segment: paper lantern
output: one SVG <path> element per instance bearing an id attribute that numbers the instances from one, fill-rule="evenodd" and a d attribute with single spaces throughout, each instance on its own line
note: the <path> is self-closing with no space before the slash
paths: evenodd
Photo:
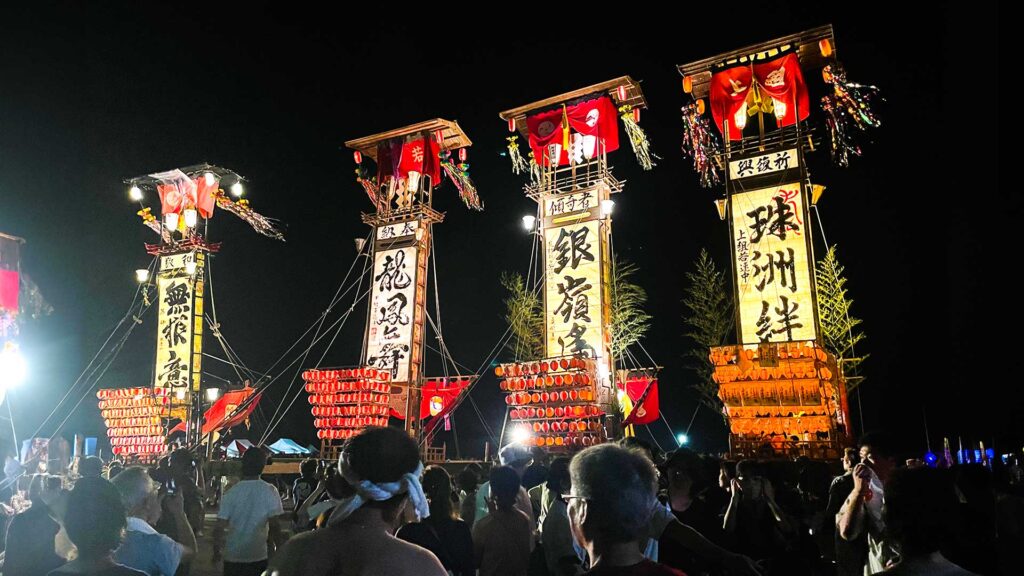
<path id="1" fill-rule="evenodd" d="M 828 38 L 824 38 L 819 41 L 818 45 L 820 53 L 823 58 L 827 58 L 832 55 L 833 51 L 831 43 Z"/>

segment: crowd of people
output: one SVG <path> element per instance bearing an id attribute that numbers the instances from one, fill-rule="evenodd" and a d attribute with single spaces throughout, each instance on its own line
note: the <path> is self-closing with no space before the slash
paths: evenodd
<path id="1" fill-rule="evenodd" d="M 505 446 L 489 470 L 477 463 L 460 468 L 454 478 L 445 466 L 424 467 L 415 441 L 397 428 L 370 428 L 346 442 L 338 462 L 303 461 L 299 478 L 282 490 L 261 478 L 269 456 L 259 447 L 242 454 L 240 478 L 218 499 L 210 539 L 201 539 L 207 502 L 201 469 L 186 450 L 176 451 L 155 467 L 104 465 L 98 458 L 82 459 L 74 479 L 40 474 L 9 477 L 2 487 L 11 494 L 3 508 L 7 523 L 0 575 L 13 576 L 84 574 L 97 576 L 188 575 L 200 554 L 212 559 L 224 576 L 452 575 L 457 576 L 641 576 L 791 574 L 851 576 L 876 574 L 917 575 L 1020 574 L 1020 545 L 1024 543 L 1024 503 L 1020 470 L 1000 463 L 934 468 L 915 460 L 899 460 L 887 436 L 867 435 L 843 454 L 841 475 L 832 475 L 832 463 L 804 459 L 731 462 L 681 448 L 666 455 L 636 438 L 590 447 L 571 456 L 553 456 L 515 444 Z"/>

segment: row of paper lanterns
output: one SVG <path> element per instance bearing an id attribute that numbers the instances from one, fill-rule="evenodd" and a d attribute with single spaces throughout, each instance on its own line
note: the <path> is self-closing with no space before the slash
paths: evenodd
<path id="1" fill-rule="evenodd" d="M 532 394 L 523 392 L 517 392 L 508 395 L 505 400 L 507 405 L 520 405 L 544 403 L 565 402 L 593 402 L 595 395 L 592 389 L 582 389 L 580 390 L 564 390 L 560 392 L 533 392 Z"/>
<path id="2" fill-rule="evenodd" d="M 156 406 L 166 405 L 170 403 L 170 398 L 165 396 L 154 397 L 149 396 L 137 398 L 115 398 L 102 400 L 97 404 L 101 410 L 108 409 L 133 408 L 137 407 Z"/>
<path id="3" fill-rule="evenodd" d="M 144 417 L 127 418 L 115 419 L 105 419 L 104 421 L 107 428 L 122 428 L 154 425 L 158 426 L 162 424 L 162 419 L 158 416 L 148 416 Z"/>
<path id="4" fill-rule="evenodd" d="M 591 376 L 586 373 L 574 373 L 570 374 L 562 374 L 542 376 L 534 378 L 511 378 L 503 380 L 499 383 L 499 388 L 504 391 L 524 390 L 548 387 L 576 387 L 589 386 L 592 381 Z"/>
<path id="5" fill-rule="evenodd" d="M 311 408 L 311 414 L 316 417 L 360 416 L 384 416 L 388 415 L 390 409 L 388 405 L 348 405 L 344 406 L 315 406 Z"/>
<path id="6" fill-rule="evenodd" d="M 151 445 L 158 445 L 163 446 L 165 442 L 165 437 L 162 435 L 151 435 L 147 436 L 112 437 L 110 440 L 112 446 Z"/>
<path id="7" fill-rule="evenodd" d="M 495 369 L 495 375 L 499 377 L 505 377 L 533 375 L 545 373 L 551 371 L 575 369 L 588 369 L 588 361 L 581 358 L 572 357 L 572 358 L 553 359 L 536 362 L 516 363 L 498 365 Z"/>
<path id="8" fill-rule="evenodd" d="M 514 420 L 537 419 L 594 417 L 602 415 L 601 409 L 595 405 L 575 405 L 577 406 L 541 407 L 534 407 L 515 409 L 510 410 L 509 417 Z"/>
<path id="9" fill-rule="evenodd" d="M 364 368 L 348 369 L 313 369 L 304 371 L 302 375 L 303 380 L 309 382 L 334 381 L 338 380 L 361 379 L 373 379 L 381 381 L 390 381 L 390 371 L 369 367 Z"/>
<path id="10" fill-rule="evenodd" d="M 310 395 L 308 399 L 310 404 L 315 405 L 357 404 L 363 403 L 374 404 L 389 404 L 389 394 L 383 394 L 363 392 L 358 393 L 338 394 Z"/>
<path id="11" fill-rule="evenodd" d="M 332 428 L 363 428 L 369 426 L 387 426 L 388 420 L 386 416 L 384 417 L 350 417 L 328 418 L 318 418 L 314 419 L 314 427 L 319 429 Z"/>
<path id="12" fill-rule="evenodd" d="M 133 398 L 141 396 L 167 396 L 169 392 L 166 388 L 135 387 L 132 388 L 102 389 L 97 390 L 97 398 L 101 399 L 126 398 Z"/>
<path id="13" fill-rule="evenodd" d="M 316 393 L 320 394 L 329 393 L 352 392 L 367 391 L 371 392 L 386 393 L 390 392 L 390 385 L 382 382 L 363 380 L 354 380 L 352 381 L 324 381 L 310 382 L 305 385 L 305 389 L 307 393 Z"/>
<path id="14" fill-rule="evenodd" d="M 152 416 L 159 416 L 163 414 L 166 409 L 160 406 L 147 406 L 143 407 L 111 409 L 101 410 L 101 417 L 105 419 L 117 419 L 132 418 Z"/>

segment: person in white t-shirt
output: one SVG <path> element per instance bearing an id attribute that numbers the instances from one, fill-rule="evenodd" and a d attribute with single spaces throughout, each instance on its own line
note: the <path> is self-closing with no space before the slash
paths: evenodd
<path id="1" fill-rule="evenodd" d="M 521 479 L 526 470 L 533 461 L 533 455 L 529 449 L 516 443 L 505 445 L 499 452 L 499 461 L 502 466 L 507 466 L 513 469 Z M 474 526 L 490 513 L 490 508 L 487 501 L 491 496 L 489 482 L 485 482 L 477 490 L 475 504 Z M 526 515 L 531 525 L 536 527 L 536 520 L 533 513 L 533 507 L 526 489 L 520 486 L 516 499 L 515 507 Z"/>
<path id="2" fill-rule="evenodd" d="M 268 545 L 268 534 L 276 547 L 284 543 L 278 519 L 284 512 L 278 489 L 259 478 L 266 464 L 266 454 L 259 446 L 247 449 L 242 458 L 242 479 L 224 495 L 221 501 L 214 530 L 214 544 L 213 557 L 214 563 L 224 560 L 224 576 L 260 576 L 266 568 L 269 556 Z M 225 546 L 225 528 L 227 535 Z"/>

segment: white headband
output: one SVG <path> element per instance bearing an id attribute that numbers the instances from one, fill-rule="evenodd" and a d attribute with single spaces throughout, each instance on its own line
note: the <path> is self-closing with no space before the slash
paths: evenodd
<path id="1" fill-rule="evenodd" d="M 339 469 L 341 476 L 355 489 L 356 494 L 339 502 L 329 520 L 327 525 L 335 525 L 341 522 L 368 501 L 386 501 L 398 495 L 407 493 L 417 515 L 417 519 L 421 520 L 429 516 L 429 506 L 420 482 L 420 476 L 424 470 L 421 462 L 413 472 L 404 474 L 398 481 L 376 484 L 367 480 L 360 479 L 352 469 L 348 461 L 348 454 L 343 452 L 339 462 Z"/>

